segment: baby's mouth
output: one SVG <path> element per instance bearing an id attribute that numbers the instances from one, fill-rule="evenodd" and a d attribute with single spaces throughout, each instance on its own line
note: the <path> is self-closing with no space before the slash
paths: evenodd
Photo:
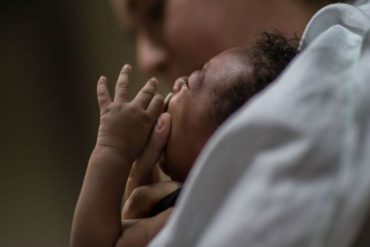
<path id="1" fill-rule="evenodd" d="M 173 93 L 169 92 L 171 93 L 168 93 L 164 101 L 164 105 L 163 112 L 167 112 L 169 104 L 170 101 L 173 95 Z"/>

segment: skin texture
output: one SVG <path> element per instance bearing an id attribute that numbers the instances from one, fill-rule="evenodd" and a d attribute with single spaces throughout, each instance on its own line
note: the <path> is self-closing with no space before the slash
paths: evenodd
<path id="1" fill-rule="evenodd" d="M 170 190 L 165 190 L 159 186 L 148 186 L 141 189 L 141 193 L 136 192 L 141 184 L 151 183 L 147 171 L 152 170 L 168 140 L 166 155 L 169 163 L 168 170 L 173 177 L 183 180 L 196 156 L 216 127 L 214 123 L 203 121 L 195 131 L 191 133 L 189 126 L 206 117 L 210 101 L 209 94 L 205 93 L 218 84 L 226 81 L 219 69 L 202 79 L 213 83 L 204 83 L 199 87 L 197 72 L 190 76 L 189 86 L 174 87 L 175 94 L 170 103 L 169 111 L 172 116 L 164 115 L 162 127 L 156 123 L 163 106 L 163 100 L 158 96 L 154 96 L 157 82 L 149 81 L 132 102 L 127 100 L 130 67 L 125 66 L 121 72 L 116 85 L 114 98 L 111 97 L 106 86 L 107 80 L 103 76 L 98 83 L 98 96 L 101 118 L 96 146 L 90 158 L 85 178 L 74 216 L 71 237 L 71 246 L 145 246 L 157 233 L 165 223 L 170 213 L 170 209 L 153 218 L 121 224 L 121 206 L 124 187 L 129 177 L 137 178 L 139 174 L 144 174 L 143 180 L 134 182 L 129 190 L 124 215 L 134 218 L 145 216 L 147 209 L 135 213 L 136 205 L 143 204 L 145 208 L 159 198 L 155 197 L 178 187 L 166 186 Z M 211 57 L 228 48 L 253 44 L 256 33 L 262 30 L 278 29 L 289 34 L 302 32 L 309 19 L 320 6 L 309 5 L 297 0 L 133 0 L 137 5 L 127 11 L 126 0 L 112 0 L 114 9 L 119 21 L 123 25 L 128 18 L 136 32 L 138 61 L 141 69 L 149 75 L 160 76 L 170 84 L 180 75 L 188 74 L 197 69 Z M 209 68 L 237 69 L 238 62 L 230 55 L 224 64 L 218 65 L 217 59 L 210 62 Z M 193 99 L 199 103 L 199 107 L 191 107 Z M 190 134 L 199 135 L 198 139 L 190 138 Z M 192 90 L 192 84 L 198 84 L 197 90 Z M 182 160 L 178 167 L 174 165 L 178 160 Z M 171 116 L 173 124 L 171 132 Z M 183 140 L 191 140 L 190 144 Z M 184 158 L 188 152 L 189 156 Z"/>
<path id="2" fill-rule="evenodd" d="M 91 155 L 73 219 L 71 234 L 71 246 L 87 246 L 91 247 L 98 246 L 145 246 L 163 226 L 171 211 L 164 212 L 154 217 L 130 224 L 121 225 L 121 209 L 123 190 L 132 165 L 136 159 L 140 159 L 140 156 L 150 140 L 150 135 L 163 108 L 163 98 L 155 94 L 158 82 L 154 79 L 149 80 L 132 101 L 128 101 L 129 75 L 132 68 L 128 65 L 124 65 L 116 83 L 114 98 L 110 95 L 107 85 L 107 80 L 104 76 L 99 79 L 97 87 L 97 94 L 100 111 L 100 122 L 96 145 Z M 161 131 L 162 127 L 157 125 L 157 129 Z"/>
<path id="3" fill-rule="evenodd" d="M 120 23 L 124 24 L 129 16 L 137 38 L 137 55 L 140 68 L 150 76 L 159 76 L 170 84 L 180 75 L 188 74 L 197 69 L 210 58 L 222 51 L 235 46 L 248 46 L 254 42 L 255 34 L 261 30 L 277 29 L 289 34 L 302 32 L 310 17 L 317 11 L 318 7 L 304 4 L 296 0 L 271 0 L 267 1 L 255 0 L 136 0 L 137 7 L 125 12 L 125 0 L 112 0 L 115 12 Z M 110 97 L 106 86 L 106 79 L 102 78 L 98 84 L 98 96 L 101 113 L 101 123 L 96 147 L 91 156 L 75 213 L 71 236 L 71 246 L 145 246 L 156 234 L 165 222 L 170 212 L 165 212 L 153 218 L 125 227 L 121 225 L 121 206 L 123 191 L 133 163 L 145 153 L 149 153 L 149 159 L 143 159 L 137 164 L 152 167 L 159 151 L 167 140 L 168 134 L 151 135 L 162 107 L 163 99 L 153 96 L 157 84 L 151 81 L 133 102 L 127 101 L 128 75 L 130 69 L 126 67 L 121 73 L 117 83 L 114 99 Z M 184 114 L 188 113 L 194 116 L 204 117 L 205 106 L 196 110 L 186 107 L 175 106 L 176 102 L 187 101 L 193 95 L 187 88 L 180 90 L 171 102 L 170 109 L 176 129 L 187 129 L 177 112 Z M 199 151 L 206 137 L 202 137 L 197 143 L 183 145 L 185 151 L 188 147 L 192 154 L 189 160 L 193 160 L 194 153 Z M 184 150 L 179 153 L 166 150 L 168 160 L 173 162 L 184 154 Z M 168 139 L 177 147 L 175 140 L 181 140 L 184 133 L 178 133 L 174 129 Z M 173 170 L 173 174 L 181 180 L 187 164 L 183 164 Z M 154 138 L 159 138 L 160 145 L 146 145 Z M 169 118 L 165 118 L 165 126 L 167 134 L 171 124 Z M 152 201 L 139 200 L 136 204 L 144 201 L 147 206 Z M 132 192 L 130 196 L 141 194 Z"/>
<path id="4" fill-rule="evenodd" d="M 227 88 L 241 81 L 246 84 L 251 77 L 252 67 L 248 62 L 248 56 L 245 48 L 235 48 L 224 52 L 213 58 L 200 69 L 194 72 L 188 77 L 179 78 L 175 83 L 173 89 L 173 95 L 168 106 L 168 112 L 163 113 L 163 98 L 155 94 L 158 83 L 155 79 L 149 80 L 132 101 L 128 100 L 130 66 L 124 66 L 116 83 L 114 98 L 109 94 L 106 77 L 101 77 L 98 82 L 97 89 L 98 100 L 100 111 L 100 122 L 95 149 L 91 155 L 73 220 L 71 236 L 71 246 L 145 246 L 158 232 L 162 228 L 170 214 L 169 210 L 151 218 L 139 219 L 146 216 L 160 199 L 178 188 L 180 184 L 171 182 L 153 184 L 152 174 L 156 163 L 164 152 L 166 159 L 166 165 L 165 169 L 174 180 L 183 182 L 197 157 L 210 137 L 220 124 L 211 114 L 214 110 L 215 89 Z M 127 198 L 121 214 L 122 197 L 125 184 Z"/>
<path id="5" fill-rule="evenodd" d="M 137 160 L 131 170 L 126 189 L 126 201 L 124 209 L 123 218 L 145 217 L 150 210 L 158 201 L 160 195 L 167 195 L 161 191 L 175 190 L 179 185 L 169 183 L 161 184 L 153 178 L 153 171 L 157 171 L 157 166 L 152 165 L 158 162 L 164 149 L 167 162 L 162 162 L 162 167 L 173 179 L 183 182 L 201 149 L 218 126 L 236 110 L 254 95 L 262 90 L 273 81 L 297 54 L 297 40 L 289 39 L 280 33 L 262 33 L 252 48 L 237 48 L 226 51 L 212 59 L 200 70 L 194 72 L 188 77 L 181 77 L 175 82 L 171 99 L 168 107 L 164 108 L 169 111 L 162 114 L 158 122 L 163 124 L 163 128 L 155 128 L 142 156 Z M 170 124 L 172 119 L 172 131 Z"/>
<path id="6" fill-rule="evenodd" d="M 219 126 L 220 122 L 210 114 L 214 111 L 215 89 L 229 87 L 242 78 L 246 84 L 251 75 L 252 67 L 247 64 L 249 60 L 246 48 L 235 48 L 226 51 L 213 58 L 199 70 L 195 71 L 188 77 L 181 77 L 174 83 L 172 96 L 167 112 L 161 115 L 156 128 L 152 132 L 151 137 L 142 154 L 132 167 L 126 186 L 125 194 L 126 200 L 122 214 L 122 219 L 133 219 L 146 217 L 156 203 L 166 195 L 176 190 L 186 178 L 197 157 L 210 137 Z M 153 170 L 155 174 L 157 169 L 155 165 L 160 160 L 163 153 L 165 158 L 161 163 L 163 169 L 175 182 L 161 182 L 153 178 Z"/>
<path id="7" fill-rule="evenodd" d="M 247 64 L 249 60 L 246 48 L 236 48 L 225 51 L 213 58 L 199 70 L 195 71 L 188 77 L 180 77 L 173 85 L 173 95 L 169 103 L 168 110 L 159 117 L 157 127 L 153 130 L 150 139 L 141 155 L 135 162 L 131 169 L 127 182 L 125 192 L 126 201 L 122 213 L 122 220 L 146 217 L 156 203 L 166 195 L 176 190 L 186 178 L 196 159 L 203 147 L 220 124 L 219 120 L 213 117 L 215 94 L 215 89 L 229 87 L 242 78 L 246 84 L 251 75 L 252 67 Z M 155 165 L 161 159 L 163 152 L 165 159 L 161 162 L 163 170 L 176 182 L 161 182 L 153 178 L 153 170 L 155 174 L 157 169 Z"/>
<path id="8" fill-rule="evenodd" d="M 235 83 L 240 78 L 247 80 L 251 70 L 246 62 L 245 48 L 235 48 L 224 52 L 214 57 L 200 69 L 191 73 L 189 77 L 183 77 L 176 80 L 173 89 L 173 95 L 169 103 L 168 112 L 171 116 L 172 120 L 172 127 L 165 152 L 166 161 L 164 169 L 173 180 L 183 182 L 186 178 L 195 160 L 206 143 L 220 124 L 210 114 L 214 111 L 214 107 L 213 103 L 215 99 L 214 90 L 217 88 L 222 88 L 230 86 Z"/>
<path id="9" fill-rule="evenodd" d="M 187 74 L 197 69 L 212 57 L 221 52 L 232 47 L 249 46 L 254 43 L 256 34 L 262 30 L 268 30 L 277 29 L 289 35 L 302 33 L 308 21 L 322 4 L 307 4 L 311 1 L 285 0 L 271 0 L 267 1 L 255 0 L 135 0 L 133 7 L 127 8 L 129 0 L 111 0 L 119 22 L 124 26 L 130 19 L 131 27 L 136 33 L 138 66 L 149 76 L 158 76 L 166 81 L 170 86 L 177 77 Z"/>

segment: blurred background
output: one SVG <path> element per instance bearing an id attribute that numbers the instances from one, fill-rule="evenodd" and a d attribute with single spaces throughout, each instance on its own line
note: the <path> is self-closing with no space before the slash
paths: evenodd
<path id="1" fill-rule="evenodd" d="M 103 74 L 114 84 L 121 66 L 127 62 L 135 65 L 135 49 L 132 36 L 123 33 L 116 22 L 109 1 L 35 0 L 1 0 L 0 5 L 0 120 L 0 247 L 31 246 L 68 246 L 69 234 L 73 212 L 89 156 L 94 144 L 98 121 L 98 108 L 96 103 L 95 88 L 98 77 Z M 146 78 L 136 72 L 133 78 L 136 83 L 134 93 Z"/>

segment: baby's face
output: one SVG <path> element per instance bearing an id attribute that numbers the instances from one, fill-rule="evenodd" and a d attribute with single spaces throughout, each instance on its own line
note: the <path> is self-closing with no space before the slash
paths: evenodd
<path id="1" fill-rule="evenodd" d="M 224 87 L 238 79 L 241 74 L 245 73 L 247 65 L 241 57 L 245 51 L 241 48 L 235 48 L 224 52 L 211 59 L 203 68 L 194 72 L 188 77 L 181 77 L 175 81 L 173 89 L 173 95 L 168 106 L 168 111 L 171 115 L 172 119 L 171 132 L 165 152 L 166 164 L 163 168 L 168 175 L 173 179 L 177 181 L 184 181 L 195 160 L 204 146 L 219 124 L 218 122 L 210 117 L 210 113 L 214 108 L 213 104 L 216 99 L 214 93 L 214 89 L 218 87 Z"/>

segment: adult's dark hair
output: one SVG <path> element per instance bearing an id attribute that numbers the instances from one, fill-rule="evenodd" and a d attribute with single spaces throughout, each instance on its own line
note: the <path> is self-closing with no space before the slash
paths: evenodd
<path id="1" fill-rule="evenodd" d="M 210 117 L 220 123 L 220 124 L 253 96 L 261 91 L 278 77 L 295 56 L 296 56 L 299 42 L 297 37 L 290 39 L 287 38 L 282 34 L 276 31 L 272 32 L 264 32 L 260 34 L 258 39 L 254 46 L 250 49 L 246 49 L 246 53 L 243 60 L 246 64 L 246 71 L 250 70 L 252 72 L 239 76 L 238 80 L 230 85 L 225 85 L 224 87 L 216 88 L 214 91 L 214 111 L 210 111 Z"/>

